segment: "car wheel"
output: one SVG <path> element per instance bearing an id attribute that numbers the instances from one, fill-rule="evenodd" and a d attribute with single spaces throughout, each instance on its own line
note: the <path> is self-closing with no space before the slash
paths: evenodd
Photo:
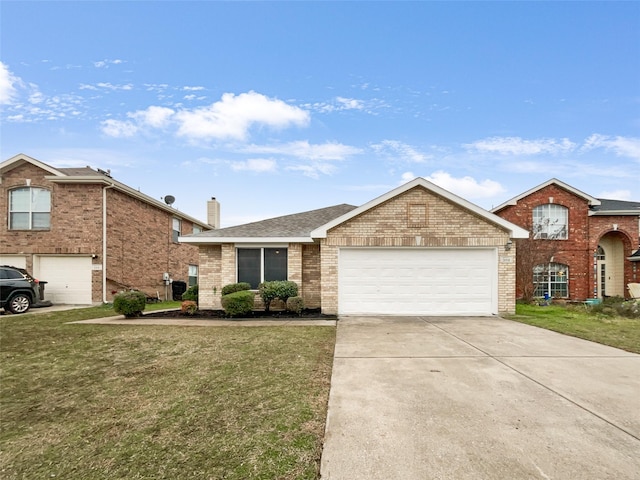
<path id="1" fill-rule="evenodd" d="M 9 311 L 16 314 L 24 313 L 28 311 L 31 305 L 31 300 L 29 296 L 25 294 L 17 294 L 10 299 L 7 305 Z"/>

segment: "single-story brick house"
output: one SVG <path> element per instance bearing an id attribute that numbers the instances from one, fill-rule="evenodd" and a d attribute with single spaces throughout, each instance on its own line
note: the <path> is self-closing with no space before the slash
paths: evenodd
<path id="1" fill-rule="evenodd" d="M 513 239 L 529 237 L 527 231 L 421 178 L 417 178 L 359 207 L 345 204 L 182 237 L 181 242 L 198 245 L 200 249 L 200 308 L 220 309 L 220 289 L 227 284 L 247 280 L 255 289 L 260 281 L 285 279 L 296 282 L 308 308 L 321 308 L 324 314 L 485 315 L 515 312 L 515 247 Z"/>
<path id="2" fill-rule="evenodd" d="M 553 178 L 530 189 L 492 209 L 492 213 L 533 232 L 532 239 L 528 245 L 519 245 L 519 266 L 524 267 L 525 248 L 537 256 L 524 268 L 518 268 L 517 283 L 517 294 L 521 295 L 527 284 L 533 284 L 537 297 L 547 293 L 553 297 L 580 301 L 590 298 L 603 298 L 609 296 L 630 297 L 628 285 L 640 282 L 640 202 L 596 198 L 557 179 Z M 545 242 L 546 248 L 538 247 Z"/>

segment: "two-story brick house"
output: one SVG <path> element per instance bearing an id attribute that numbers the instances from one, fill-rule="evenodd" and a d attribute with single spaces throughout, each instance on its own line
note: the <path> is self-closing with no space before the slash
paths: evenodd
<path id="1" fill-rule="evenodd" d="M 556 179 L 552 179 L 519 195 L 491 210 L 497 215 L 532 232 L 529 240 L 520 240 L 518 247 L 518 262 L 521 266 L 532 252 L 539 256 L 527 267 L 518 269 L 517 282 L 517 295 L 522 296 L 528 285 L 533 285 L 535 296 L 542 296 L 546 293 L 553 297 L 580 300 L 610 296 L 628 297 L 627 284 L 640 282 L 640 258 L 638 251 L 640 240 L 640 202 L 598 199 Z M 546 248 L 538 248 L 543 242 Z"/>
<path id="2" fill-rule="evenodd" d="M 114 292 L 135 287 L 150 296 L 170 299 L 171 288 L 164 279 L 167 273 L 170 279 L 196 284 L 198 273 L 198 247 L 178 243 L 178 236 L 212 229 L 209 225 L 178 211 L 167 203 L 152 198 L 112 178 L 109 172 L 88 168 L 56 168 L 20 153 L 0 164 L 0 263 L 28 269 L 36 277 L 48 282 L 45 288 L 46 299 L 58 304 L 93 304 L 112 300 Z"/>

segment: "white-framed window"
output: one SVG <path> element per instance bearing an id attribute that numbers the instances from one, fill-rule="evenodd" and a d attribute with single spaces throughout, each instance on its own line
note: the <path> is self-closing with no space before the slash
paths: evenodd
<path id="1" fill-rule="evenodd" d="M 16 230 L 46 230 L 50 229 L 51 223 L 51 192 L 47 189 L 35 187 L 21 187 L 10 190 L 9 195 L 9 229 Z"/>
<path id="2" fill-rule="evenodd" d="M 178 238 L 181 234 L 181 220 L 178 218 L 174 217 L 172 221 L 172 240 L 174 243 L 178 243 Z"/>
<path id="3" fill-rule="evenodd" d="M 189 287 L 193 286 L 198 285 L 198 265 L 189 265 L 188 268 L 188 285 Z"/>
<path id="4" fill-rule="evenodd" d="M 553 298 L 566 298 L 569 296 L 568 287 L 569 267 L 565 264 L 553 263 L 541 264 L 534 266 L 533 277 L 535 288 L 534 296 L 542 297 L 546 294 Z"/>
<path id="5" fill-rule="evenodd" d="M 198 226 L 194 225 L 193 228 L 193 234 L 198 234 L 202 232 L 202 228 Z"/>
<path id="6" fill-rule="evenodd" d="M 288 252 L 286 247 L 267 248 L 263 247 L 257 247 L 253 248 L 237 248 L 237 281 L 250 283 L 252 289 L 257 289 L 259 284 L 266 281 L 287 280 L 287 254 Z"/>
<path id="7" fill-rule="evenodd" d="M 533 209 L 533 219 L 534 239 L 549 239 L 556 240 L 568 238 L 568 208 L 561 205 L 553 204 L 547 204 L 538 206 Z"/>

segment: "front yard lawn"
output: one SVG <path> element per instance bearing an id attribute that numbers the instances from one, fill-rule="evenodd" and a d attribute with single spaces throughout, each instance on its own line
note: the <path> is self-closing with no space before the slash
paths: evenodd
<path id="1" fill-rule="evenodd" d="M 510 316 L 510 319 L 562 333 L 622 349 L 631 352 L 640 353 L 640 318 L 628 318 L 615 315 L 605 315 L 590 307 L 578 306 L 542 306 L 523 304 L 518 304 L 516 308 L 516 315 Z"/>
<path id="2" fill-rule="evenodd" d="M 0 423 L 0 476 L 4 479 L 40 478 L 127 479 L 318 479 L 336 329 L 325 327 L 216 327 L 70 325 L 65 322 L 115 314 L 107 306 L 53 313 L 0 316 Z"/>

